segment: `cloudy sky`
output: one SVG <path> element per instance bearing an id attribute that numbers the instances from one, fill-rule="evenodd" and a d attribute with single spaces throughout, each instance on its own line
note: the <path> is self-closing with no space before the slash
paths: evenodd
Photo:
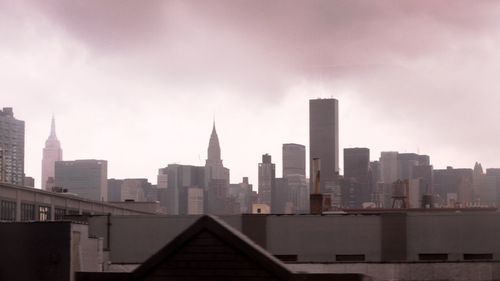
<path id="1" fill-rule="evenodd" d="M 435 167 L 473 167 L 474 161 L 481 161 L 485 167 L 500 167 L 500 111 L 500 1 L 422 0 L 409 1 L 221 0 L 151 0 L 147 1 L 125 0 L 0 0 L 0 106 L 14 107 L 15 117 L 26 121 L 26 174 L 36 178 L 39 186 L 42 149 L 49 132 L 51 114 L 56 115 L 58 135 L 63 147 L 65 160 L 96 158 L 108 160 L 109 178 L 146 177 L 156 184 L 157 169 L 171 163 L 203 165 L 214 114 L 221 144 L 224 162 L 231 170 L 231 181 L 238 182 L 242 176 L 250 176 L 251 182 L 257 185 L 257 165 L 263 153 L 271 153 L 281 175 L 281 144 L 291 142 L 308 145 L 308 99 L 320 97 L 340 99 L 340 147 L 370 147 L 372 159 L 378 158 L 381 151 L 392 150 L 429 154 Z"/>

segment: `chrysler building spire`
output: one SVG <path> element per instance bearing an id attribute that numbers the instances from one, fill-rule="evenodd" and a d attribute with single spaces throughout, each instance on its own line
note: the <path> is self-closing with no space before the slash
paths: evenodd
<path id="1" fill-rule="evenodd" d="M 222 166 L 221 153 L 221 151 L 218 136 L 216 130 L 215 121 L 214 119 L 213 126 L 213 127 L 209 142 L 207 159 L 206 164 L 206 165 L 213 166 Z"/>

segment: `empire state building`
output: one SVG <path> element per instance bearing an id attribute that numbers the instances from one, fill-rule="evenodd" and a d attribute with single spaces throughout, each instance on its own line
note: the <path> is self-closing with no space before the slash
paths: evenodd
<path id="1" fill-rule="evenodd" d="M 47 185 L 47 181 L 50 179 L 52 183 L 54 179 L 55 161 L 62 161 L 62 150 L 60 144 L 60 142 L 56 136 L 55 121 L 54 117 L 52 117 L 51 127 L 51 131 L 49 136 L 45 144 L 45 148 L 43 149 L 42 170 L 42 176 L 41 180 L 42 184 L 42 189 L 47 190 L 52 188 L 51 184 Z"/>

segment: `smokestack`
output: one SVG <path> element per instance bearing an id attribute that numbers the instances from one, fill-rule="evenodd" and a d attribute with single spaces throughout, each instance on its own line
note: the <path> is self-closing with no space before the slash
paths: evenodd
<path id="1" fill-rule="evenodd" d="M 312 171 L 313 169 L 313 175 L 311 175 L 313 178 L 313 194 L 319 194 L 321 193 L 320 186 L 321 177 L 320 179 L 321 161 L 321 159 L 319 158 L 313 158 L 313 166 Z"/>
<path id="2" fill-rule="evenodd" d="M 321 161 L 319 158 L 313 158 L 312 165 L 312 175 L 310 175 L 313 180 L 313 185 L 310 196 L 310 213 L 315 215 L 319 215 L 323 213 L 323 194 L 321 194 L 320 185 L 321 177 L 320 179 Z"/>

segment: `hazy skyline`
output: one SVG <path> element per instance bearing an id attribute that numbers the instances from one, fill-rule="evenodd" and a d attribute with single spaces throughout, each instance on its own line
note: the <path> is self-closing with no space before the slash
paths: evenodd
<path id="1" fill-rule="evenodd" d="M 108 160 L 108 178 L 148 177 L 155 184 L 157 169 L 172 163 L 204 165 L 214 113 L 225 167 L 231 168 L 231 182 L 239 182 L 243 176 L 249 176 L 255 188 L 257 184 L 257 166 L 263 153 L 270 153 L 277 165 L 277 176 L 281 175 L 281 148 L 283 143 L 298 143 L 308 146 L 308 98 L 333 97 L 339 100 L 340 167 L 344 147 L 369 147 L 372 159 L 378 159 L 381 151 L 418 152 L 429 155 L 436 169 L 448 166 L 472 168 L 476 160 L 486 167 L 500 167 L 500 132 L 495 122 L 499 120 L 500 86 L 497 76 L 500 71 L 500 1 L 249 1 L 228 0 L 212 1 L 148 1 L 116 0 L 72 1 L 0 0 L 0 107 L 13 107 L 16 118 L 26 121 L 25 173 L 36 178 L 36 186 L 40 186 L 42 150 L 49 133 L 52 112 L 56 115 L 57 133 L 67 160 L 94 158 Z"/>

